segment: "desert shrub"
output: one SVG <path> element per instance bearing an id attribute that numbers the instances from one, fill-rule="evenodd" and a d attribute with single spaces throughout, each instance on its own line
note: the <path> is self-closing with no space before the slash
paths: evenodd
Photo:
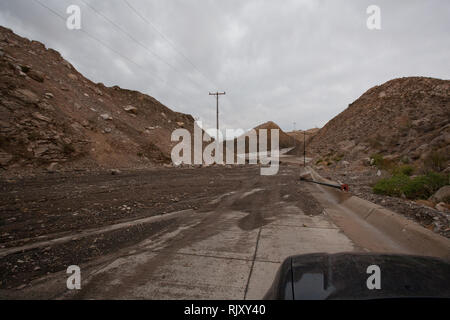
<path id="1" fill-rule="evenodd" d="M 393 168 L 392 173 L 395 175 L 399 174 L 403 174 L 407 176 L 411 176 L 415 170 L 415 169 L 413 166 L 409 165 L 401 165 Z"/>
<path id="2" fill-rule="evenodd" d="M 398 174 L 389 178 L 385 178 L 378 181 L 373 188 L 373 192 L 376 194 L 395 196 L 400 197 L 403 193 L 403 191 L 410 181 L 409 177 L 403 174 Z"/>
<path id="3" fill-rule="evenodd" d="M 449 184 L 449 179 L 448 175 L 444 175 L 433 172 L 429 172 L 425 175 L 417 176 L 411 179 L 408 175 L 400 172 L 389 178 L 385 178 L 378 181 L 373 188 L 373 193 L 394 196 L 399 196 L 404 195 L 409 199 L 427 199 L 443 186 Z"/>
<path id="4" fill-rule="evenodd" d="M 425 175 L 418 176 L 412 179 L 410 183 L 405 187 L 404 192 L 405 196 L 410 199 L 428 199 L 432 195 L 440 188 L 448 183 L 448 178 L 443 175 L 434 172 L 430 172 Z"/>
<path id="5" fill-rule="evenodd" d="M 373 154 L 369 157 L 374 160 L 374 162 L 373 160 L 374 165 L 378 166 L 379 164 L 383 162 L 384 158 L 383 160 L 383 155 L 379 154 Z"/>
<path id="6" fill-rule="evenodd" d="M 424 160 L 424 163 L 425 169 L 435 171 L 440 171 L 444 169 L 447 161 L 447 157 L 440 153 L 436 151 L 432 151 Z"/>

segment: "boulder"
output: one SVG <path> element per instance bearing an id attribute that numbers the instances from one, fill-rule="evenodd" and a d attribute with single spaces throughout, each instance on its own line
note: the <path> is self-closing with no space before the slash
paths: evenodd
<path id="1" fill-rule="evenodd" d="M 445 203 L 446 202 L 441 202 L 436 205 L 436 209 L 441 212 L 446 212 L 444 213 L 450 212 L 450 205 Z"/>
<path id="2" fill-rule="evenodd" d="M 67 76 L 68 78 L 75 81 L 79 79 L 78 78 L 75 74 L 69 73 Z"/>
<path id="3" fill-rule="evenodd" d="M 106 113 L 102 114 L 101 113 L 100 117 L 105 120 L 113 120 L 112 116 L 110 114 Z"/>
<path id="4" fill-rule="evenodd" d="M 96 87 L 94 87 L 93 90 L 95 93 L 101 96 L 103 96 L 103 92 L 99 89 Z"/>
<path id="5" fill-rule="evenodd" d="M 418 205 L 420 205 L 432 208 L 434 209 L 435 207 L 435 203 L 431 201 L 427 200 L 420 199 L 415 201 Z"/>
<path id="6" fill-rule="evenodd" d="M 53 162 L 47 167 L 47 171 L 51 173 L 56 172 L 57 170 L 57 168 L 59 164 L 57 162 Z"/>
<path id="7" fill-rule="evenodd" d="M 435 194 L 431 196 L 429 200 L 433 201 L 437 203 L 442 202 L 450 203 L 450 185 L 446 185 L 446 186 L 441 187 Z"/>
<path id="8" fill-rule="evenodd" d="M 26 103 L 35 104 L 39 102 L 39 99 L 37 95 L 31 91 L 27 89 L 17 89 L 12 92 L 12 94 L 13 96 Z"/>
<path id="9" fill-rule="evenodd" d="M 32 71 L 28 72 L 28 76 L 32 79 L 38 82 L 44 82 L 45 77 L 44 73 L 43 73 L 39 71 L 31 70 Z"/>
<path id="10" fill-rule="evenodd" d="M 132 106 L 133 105 L 128 105 L 123 107 L 124 111 L 128 112 L 129 113 L 137 114 L 137 110 L 138 110 L 137 108 Z"/>
<path id="11" fill-rule="evenodd" d="M 67 61 L 64 59 L 63 59 L 61 63 L 70 70 L 73 68 L 71 64 Z"/>
<path id="12" fill-rule="evenodd" d="M 111 169 L 111 174 L 113 175 L 117 175 L 121 174 L 121 171 L 118 169 Z"/>
<path id="13" fill-rule="evenodd" d="M 37 112 L 33 113 L 33 115 L 36 119 L 41 120 L 47 122 L 51 122 L 51 118 L 49 118 Z"/>

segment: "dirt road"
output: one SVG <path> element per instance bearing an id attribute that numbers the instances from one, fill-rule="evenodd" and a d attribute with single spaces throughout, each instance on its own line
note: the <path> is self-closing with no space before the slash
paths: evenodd
<path id="1" fill-rule="evenodd" d="M 64 271 L 70 264 L 82 265 L 105 259 L 110 263 L 131 252 L 135 252 L 130 258 L 143 262 L 142 271 L 148 276 L 132 276 L 139 282 L 164 275 L 160 268 L 165 267 L 181 268 L 192 258 L 196 265 L 191 271 L 207 277 L 208 272 L 215 274 L 220 281 L 230 284 L 230 279 L 220 277 L 220 270 L 226 274 L 237 268 L 232 274 L 237 282 L 232 285 L 239 289 L 225 290 L 220 294 L 216 293 L 213 297 L 230 297 L 243 298 L 249 289 L 249 273 L 255 266 L 275 269 L 285 255 L 302 252 L 300 248 L 283 249 L 282 245 L 271 254 L 267 253 L 257 260 L 256 246 L 262 241 L 262 249 L 276 228 L 304 228 L 318 226 L 315 230 L 327 233 L 333 232 L 346 243 L 345 249 L 353 248 L 344 237 L 321 217 L 323 208 L 308 194 L 307 186 L 298 180 L 298 167 L 282 166 L 277 176 L 261 176 L 259 168 L 254 166 L 222 167 L 172 169 L 126 172 L 113 176 L 108 172 L 91 174 L 84 173 L 58 174 L 14 181 L 3 181 L 1 199 L 2 223 L 0 227 L 1 241 L 1 288 L 31 288 L 30 281 L 55 272 Z M 94 285 L 87 285 L 86 289 L 78 293 L 78 297 L 133 297 L 162 298 L 170 295 L 148 292 L 144 294 L 127 293 L 123 290 L 108 289 L 109 294 L 97 292 Z M 101 228 L 151 216 L 157 217 L 152 222 L 109 231 Z M 84 230 L 97 230 L 101 232 L 77 239 L 71 239 Z M 6 250 L 34 245 L 38 247 L 5 255 Z M 68 240 L 61 243 L 44 242 L 64 237 Z M 113 273 L 109 273 L 114 284 L 120 280 Z M 202 296 L 200 292 L 190 291 L 193 298 Z M 170 216 L 163 213 L 185 210 Z M 127 286 L 136 287 L 127 279 Z M 185 279 L 193 278 L 186 273 Z M 95 283 L 95 276 L 89 282 Z"/>
<path id="2" fill-rule="evenodd" d="M 280 264 L 288 255 L 319 252 L 369 251 L 372 245 L 363 246 L 357 240 L 364 237 L 365 232 L 358 227 L 341 224 L 343 218 L 338 216 L 339 228 L 327 213 L 333 205 L 319 200 L 321 192 L 316 186 L 299 181 L 300 168 L 296 165 L 282 165 L 277 176 L 261 176 L 257 166 L 230 167 L 186 168 L 124 172 L 118 175 L 107 173 L 77 173 L 50 175 L 28 179 L 2 182 L 1 208 L 2 212 L 0 262 L 0 298 L 71 298 L 88 299 L 108 298 L 167 299 L 261 299 L 269 287 Z M 66 286 L 66 270 L 69 265 L 80 265 L 82 274 L 82 290 L 68 290 Z M 397 248 L 374 232 L 374 243 L 385 243 L 383 251 Z M 341 230 L 348 230 L 351 237 Z"/>

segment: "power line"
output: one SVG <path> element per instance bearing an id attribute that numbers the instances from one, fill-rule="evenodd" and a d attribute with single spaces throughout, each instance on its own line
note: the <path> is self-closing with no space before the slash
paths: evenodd
<path id="1" fill-rule="evenodd" d="M 134 61 L 113 48 L 105 43 L 101 40 L 83 29 L 78 30 L 82 32 L 90 38 L 96 41 L 105 47 L 137 67 L 141 70 L 145 69 L 144 68 L 144 67 Z M 65 17 L 61 15 L 57 12 L 44 4 L 40 1 L 38 0 L 34 0 L 35 2 L 55 15 L 62 20 L 65 21 Z M 153 74 L 150 76 L 157 80 L 162 82 L 165 86 L 168 82 L 156 75 Z M 171 87 L 173 88 L 181 94 L 184 95 L 186 94 L 176 87 Z M 150 75 L 147 72 L 146 75 Z"/>
<path id="2" fill-rule="evenodd" d="M 201 71 L 182 51 L 178 49 L 176 44 L 172 41 L 161 31 L 146 17 L 139 12 L 135 7 L 132 6 L 128 0 L 123 0 L 124 3 L 130 8 L 132 12 L 136 15 L 148 25 L 166 41 L 174 50 L 176 52 L 181 56 L 208 82 L 208 84 L 214 87 L 218 88 L 214 81 L 212 80 Z M 237 106 L 237 104 L 229 96 L 228 99 L 232 105 Z"/>
<path id="3" fill-rule="evenodd" d="M 106 43 L 97 37 L 83 29 L 78 30 L 82 32 L 87 36 L 93 40 L 99 43 L 106 48 L 110 50 L 127 61 L 136 66 L 141 70 L 146 69 L 143 66 L 131 59 L 126 56 L 110 46 Z M 132 40 L 148 51 L 152 51 L 149 49 L 111 20 L 96 9 L 87 3 L 83 0 L 79 0 L 91 9 L 97 14 L 106 20 Z M 63 15 L 59 14 L 59 13 L 38 0 L 33 0 L 38 4 L 49 11 L 63 21 L 67 20 Z M 150 76 L 159 81 L 161 81 L 164 85 L 168 85 L 166 80 L 163 79 L 156 75 L 153 74 Z M 185 95 L 185 93 L 176 87 L 172 87 L 181 95 Z M 163 62 L 167 64 L 174 69 L 175 68 L 160 58 Z M 218 119 L 216 119 L 217 123 L 218 126 Z M 146 73 L 147 76 L 151 74 Z M 152 54 L 156 56 L 156 54 Z"/>
<path id="4" fill-rule="evenodd" d="M 149 19 L 144 16 L 130 4 L 127 0 L 123 0 L 128 7 L 141 19 L 155 31 L 180 55 L 202 76 L 211 84 L 215 86 L 214 81 L 213 81 L 202 72 L 186 55 L 181 52 L 173 42 L 152 23 Z"/>
<path id="5" fill-rule="evenodd" d="M 85 5 L 88 7 L 98 15 L 114 26 L 115 28 L 124 34 L 130 39 L 146 50 L 148 52 L 176 72 L 183 76 L 185 76 L 185 75 L 176 69 L 176 67 L 165 60 L 151 49 L 138 40 L 125 30 L 105 15 L 100 12 L 95 8 L 85 1 L 83 0 L 78 0 L 80 1 Z M 191 81 L 195 86 L 195 83 L 190 80 L 188 81 Z"/>

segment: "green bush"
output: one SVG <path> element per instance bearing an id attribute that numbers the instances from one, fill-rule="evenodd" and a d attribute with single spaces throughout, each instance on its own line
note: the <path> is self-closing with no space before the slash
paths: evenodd
<path id="1" fill-rule="evenodd" d="M 385 178 L 378 181 L 373 188 L 373 193 L 378 194 L 400 197 L 403 193 L 403 191 L 410 182 L 410 178 L 403 174 L 398 174 L 389 178 Z"/>
<path id="2" fill-rule="evenodd" d="M 398 173 L 389 178 L 385 178 L 378 181 L 373 188 L 374 193 L 398 197 L 404 195 L 409 199 L 427 199 L 440 188 L 445 185 L 449 184 L 449 177 L 434 172 L 430 172 L 425 175 L 417 176 L 412 179 L 404 173 Z"/>
<path id="3" fill-rule="evenodd" d="M 404 191 L 405 196 L 410 199 L 428 199 L 432 195 L 440 188 L 448 183 L 448 178 L 442 175 L 438 174 L 434 172 L 430 172 L 425 175 L 414 177 L 411 181 L 406 187 Z"/>
<path id="4" fill-rule="evenodd" d="M 378 166 L 383 163 L 384 159 L 383 160 L 383 155 L 379 154 L 373 154 L 369 157 L 374 160 L 373 163 L 376 166 Z"/>
<path id="5" fill-rule="evenodd" d="M 392 172 L 394 175 L 401 174 L 409 176 L 411 176 L 415 170 L 415 169 L 413 166 L 409 165 L 401 165 L 394 168 L 393 168 Z"/>

